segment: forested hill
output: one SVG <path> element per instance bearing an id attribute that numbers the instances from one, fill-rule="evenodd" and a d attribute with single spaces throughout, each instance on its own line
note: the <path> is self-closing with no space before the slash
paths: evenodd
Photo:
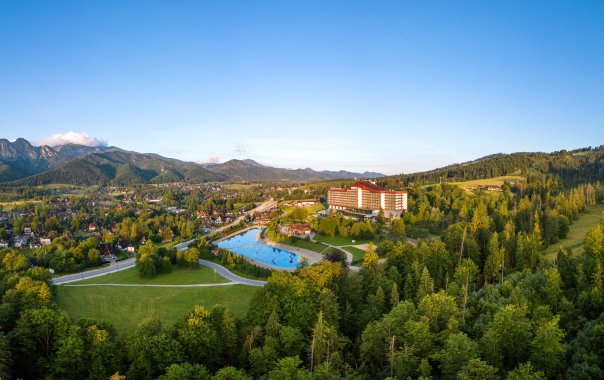
<path id="1" fill-rule="evenodd" d="M 59 183 L 85 185 L 106 184 L 110 183 L 121 184 L 184 182 L 197 183 L 211 181 L 222 181 L 226 179 L 223 175 L 212 172 L 198 165 L 166 158 L 153 154 L 144 154 L 116 150 L 105 153 L 96 153 L 72 160 L 42 173 L 13 182 L 12 185 L 21 186 L 32 186 Z"/>
<path id="2" fill-rule="evenodd" d="M 447 166 L 429 171 L 388 177 L 382 180 L 387 187 L 394 188 L 406 187 L 412 184 L 417 185 L 422 185 L 443 182 L 452 182 L 491 178 L 505 175 L 519 170 L 524 176 L 530 170 L 536 170 L 543 173 L 557 175 L 563 184 L 570 186 L 582 183 L 600 181 L 604 180 L 604 145 L 593 148 L 589 147 L 570 151 L 564 150 L 550 153 L 532 152 L 523 152 L 508 154 L 497 154 L 488 156 L 472 161 Z"/>
<path id="3" fill-rule="evenodd" d="M 74 144 L 69 144 L 58 146 L 34 146 L 22 137 L 13 142 L 6 139 L 0 139 L 0 183 L 5 183 L 9 186 L 31 186 L 51 184 L 88 185 L 93 184 L 127 184 L 184 182 L 195 183 L 211 181 L 302 181 L 320 181 L 338 179 L 369 178 L 383 177 L 385 174 L 370 172 L 356 173 L 342 170 L 336 171 L 316 171 L 310 168 L 300 169 L 289 169 L 266 166 L 249 159 L 245 160 L 232 160 L 218 164 L 203 164 L 182 161 L 153 154 L 128 151 L 115 147 L 100 146 L 92 147 Z"/>

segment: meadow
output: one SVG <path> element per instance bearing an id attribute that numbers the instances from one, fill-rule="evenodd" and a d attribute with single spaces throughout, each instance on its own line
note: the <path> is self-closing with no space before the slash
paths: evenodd
<path id="1" fill-rule="evenodd" d="M 332 237 L 330 236 L 322 235 L 317 233 L 313 239 L 319 242 L 335 246 L 343 246 L 352 245 L 367 244 L 372 240 L 355 239 L 348 236 L 343 236 L 337 235 Z"/>
<path id="2" fill-rule="evenodd" d="M 580 255 L 583 251 L 583 245 L 586 233 L 591 229 L 595 227 L 600 220 L 601 215 L 604 210 L 604 204 L 599 204 L 587 208 L 584 212 L 580 214 L 578 219 L 571 224 L 569 232 L 566 238 L 561 240 L 558 242 L 551 245 L 546 249 L 545 254 L 546 257 L 551 260 L 555 259 L 560 247 L 564 247 L 571 248 L 573 255 Z"/>
<path id="3" fill-rule="evenodd" d="M 183 318 L 198 304 L 209 309 L 218 304 L 223 305 L 233 312 L 236 317 L 241 318 L 246 314 L 251 300 L 256 288 L 239 284 L 233 285 L 210 287 L 188 287 L 182 288 L 97 286 L 81 287 L 57 286 L 55 299 L 59 308 L 64 310 L 75 320 L 85 318 L 109 321 L 121 336 L 126 336 L 131 333 L 140 321 L 149 318 L 161 319 L 165 324 L 170 325 Z"/>
<path id="4" fill-rule="evenodd" d="M 188 268 L 179 268 L 175 265 L 172 272 L 159 274 L 152 278 L 145 278 L 140 276 L 136 267 L 98 277 L 72 283 L 74 284 L 159 284 L 164 285 L 169 284 L 173 285 L 192 284 L 224 283 L 229 281 L 216 273 L 213 269 L 203 266 L 196 269 Z"/>
<path id="5" fill-rule="evenodd" d="M 500 187 L 506 182 L 510 183 L 514 183 L 525 182 L 526 178 L 515 173 L 508 175 L 490 178 L 459 182 L 453 182 L 451 183 L 459 186 L 467 191 L 471 191 L 481 187 L 494 186 Z"/>

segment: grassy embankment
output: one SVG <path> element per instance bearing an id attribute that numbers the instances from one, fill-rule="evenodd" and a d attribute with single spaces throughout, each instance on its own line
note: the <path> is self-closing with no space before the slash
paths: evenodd
<path id="1" fill-rule="evenodd" d="M 352 263 L 353 265 L 358 264 L 362 262 L 364 254 L 365 254 L 365 250 L 359 248 L 353 247 L 341 247 L 345 250 L 351 253 L 353 257 Z"/>
<path id="2" fill-rule="evenodd" d="M 566 238 L 549 246 L 545 251 L 545 255 L 547 259 L 551 260 L 555 259 L 560 247 L 567 247 L 572 249 L 573 255 L 579 255 L 583 253 L 583 245 L 586 233 L 591 229 L 595 227 L 599 221 L 604 208 L 603 204 L 588 207 L 584 212 L 580 214 L 578 219 L 574 221 Z"/>
<path id="3" fill-rule="evenodd" d="M 355 239 L 348 236 L 343 236 L 337 235 L 332 237 L 320 234 L 316 234 L 313 240 L 323 243 L 335 246 L 344 246 L 353 245 L 366 244 L 374 240 Z"/>
<path id="4" fill-rule="evenodd" d="M 142 319 L 157 318 L 169 325 L 184 317 L 197 304 L 211 309 L 216 303 L 226 306 L 238 317 L 243 317 L 247 311 L 251 299 L 256 289 L 245 285 L 236 285 L 209 287 L 183 287 L 179 288 L 159 287 L 124 287 L 102 286 L 77 287 L 56 286 L 56 301 L 59 307 L 69 313 L 74 319 L 89 318 L 109 321 L 121 335 L 128 335 Z M 223 283 L 228 281 L 217 274 L 210 268 L 203 267 L 198 269 L 175 269 L 171 273 L 159 275 L 151 279 L 140 278 L 135 268 L 79 282 L 72 284 L 104 284 L 111 283 L 134 284 L 182 284 Z"/>
<path id="5" fill-rule="evenodd" d="M 304 239 L 292 239 L 290 240 L 285 242 L 285 244 L 291 245 L 299 248 L 306 249 L 316 252 L 321 253 L 327 246 L 323 244 Z"/>
<path id="6" fill-rule="evenodd" d="M 179 268 L 175 265 L 172 272 L 160 274 L 152 278 L 146 278 L 140 277 L 138 270 L 136 267 L 98 277 L 76 282 L 73 284 L 167 284 L 171 285 L 221 283 L 228 282 L 225 278 L 215 273 L 213 269 L 203 266 L 197 269 L 185 268 Z"/>

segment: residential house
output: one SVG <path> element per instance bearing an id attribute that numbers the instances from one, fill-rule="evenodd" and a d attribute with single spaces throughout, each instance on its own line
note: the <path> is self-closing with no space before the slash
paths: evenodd
<path id="1" fill-rule="evenodd" d="M 286 235 L 290 235 L 300 237 L 305 237 L 310 235 L 311 231 L 310 227 L 306 224 L 302 224 L 292 223 L 293 224 L 284 225 L 280 227 L 280 233 Z"/>
<path id="2" fill-rule="evenodd" d="M 13 240 L 13 246 L 16 248 L 20 248 L 25 247 L 28 245 L 28 241 L 27 237 L 21 236 L 15 236 Z"/>

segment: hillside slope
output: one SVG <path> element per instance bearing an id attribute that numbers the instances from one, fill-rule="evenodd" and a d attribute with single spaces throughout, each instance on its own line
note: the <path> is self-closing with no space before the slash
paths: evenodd
<path id="1" fill-rule="evenodd" d="M 30 186 L 52 184 L 65 184 L 84 185 L 113 184 L 122 185 L 142 183 L 162 183 L 182 181 L 193 183 L 198 183 L 212 181 L 222 181 L 226 179 L 223 175 L 214 173 L 196 164 L 167 159 L 157 155 L 114 150 L 109 152 L 91 154 L 82 158 L 78 158 L 39 174 L 9 183 L 15 186 Z"/>
<path id="2" fill-rule="evenodd" d="M 441 182 L 455 182 L 475 180 L 502 176 L 518 171 L 524 175 L 530 170 L 535 170 L 549 174 L 557 175 L 564 184 L 569 186 L 580 183 L 600 181 L 604 181 L 604 145 L 593 148 L 589 147 L 570 151 L 564 150 L 550 153 L 532 152 L 523 152 L 508 154 L 497 154 L 488 156 L 475 160 L 463 163 L 451 165 L 429 171 L 387 177 L 381 180 L 382 184 L 392 188 L 408 186 L 412 184 L 419 185 L 431 184 Z"/>

